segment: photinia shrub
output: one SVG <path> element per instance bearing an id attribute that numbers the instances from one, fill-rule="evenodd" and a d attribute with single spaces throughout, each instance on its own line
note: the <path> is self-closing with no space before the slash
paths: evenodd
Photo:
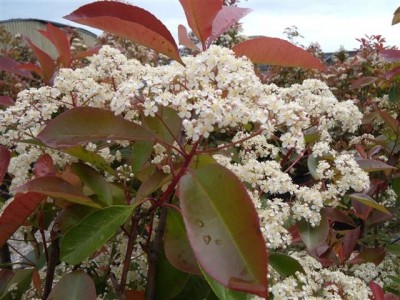
<path id="1" fill-rule="evenodd" d="M 314 79 L 287 87 L 263 84 L 254 69 L 254 63 L 324 69 L 324 65 L 314 56 L 284 40 L 262 37 L 237 43 L 232 49 L 215 46 L 213 42 L 250 11 L 234 6 L 226 6 L 219 0 L 181 0 L 188 24 L 199 43 L 189 38 L 187 29 L 182 25 L 179 31 L 180 44 L 195 50 L 196 55 L 184 57 L 167 28 L 152 14 L 138 7 L 119 2 L 102 1 L 84 5 L 66 17 L 70 20 L 98 28 L 148 47 L 170 59 L 166 65 L 153 66 L 128 58 L 118 50 L 104 45 L 85 67 L 73 69 L 66 41 L 52 26 L 42 33 L 54 43 L 60 54 L 57 63 L 49 60 L 44 52 L 32 46 L 40 64 L 35 69 L 46 85 L 22 91 L 14 104 L 0 111 L 0 173 L 5 198 L 0 217 L 0 244 L 3 253 L 13 256 L 2 260 L 0 298 L 7 298 L 82 299 L 263 299 L 318 298 L 364 299 L 385 295 L 379 284 L 387 286 L 391 277 L 396 278 L 398 271 L 391 261 L 397 248 L 394 242 L 389 248 L 370 235 L 381 223 L 394 221 L 393 194 L 378 178 L 395 174 L 398 165 L 377 157 L 381 150 L 363 148 L 358 131 L 364 115 L 351 100 L 339 101 L 322 81 Z M 391 115 L 382 111 L 381 116 L 396 134 L 398 130 Z M 354 143 L 357 153 L 346 146 Z"/>

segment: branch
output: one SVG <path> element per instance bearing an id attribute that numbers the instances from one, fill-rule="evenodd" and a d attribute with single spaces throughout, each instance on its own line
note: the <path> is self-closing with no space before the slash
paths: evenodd
<path id="1" fill-rule="evenodd" d="M 55 269 L 59 262 L 60 249 L 59 246 L 59 240 L 58 235 L 56 238 L 52 239 L 52 241 L 50 245 L 50 254 L 48 263 L 47 267 L 46 276 L 43 295 L 43 299 L 47 299 L 52 289 L 53 281 L 54 279 Z"/>

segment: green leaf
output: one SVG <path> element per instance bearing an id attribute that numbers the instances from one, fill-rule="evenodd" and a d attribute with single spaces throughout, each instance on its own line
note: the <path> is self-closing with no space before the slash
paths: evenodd
<path id="1" fill-rule="evenodd" d="M 100 200 L 106 205 L 108 206 L 112 205 L 113 201 L 112 194 L 110 187 L 108 183 L 103 176 L 94 169 L 89 166 L 85 164 L 80 163 L 76 163 L 72 165 L 73 171 L 80 177 L 81 181 L 91 189 L 95 194 L 99 196 Z"/>
<path id="2" fill-rule="evenodd" d="M 94 283 L 91 277 L 83 271 L 79 270 L 78 271 L 74 271 L 63 276 L 57 283 L 52 290 L 47 300 L 83 300 L 81 299 L 90 300 L 96 300 L 96 291 Z"/>
<path id="3" fill-rule="evenodd" d="M 203 278 L 191 274 L 188 278 L 184 287 L 177 297 L 172 298 L 176 300 L 218 300 L 218 298 L 208 284 Z"/>
<path id="4" fill-rule="evenodd" d="M 175 140 L 178 140 L 181 131 L 182 125 L 182 119 L 178 115 L 177 111 L 167 107 L 159 107 L 157 114 L 159 116 L 152 117 L 148 116 L 143 118 L 143 123 L 148 130 L 152 133 L 159 139 L 171 145 Z"/>
<path id="5" fill-rule="evenodd" d="M 294 275 L 298 272 L 305 274 L 305 272 L 301 264 L 295 259 L 288 255 L 280 253 L 270 253 L 269 258 L 269 263 L 272 268 L 280 274 L 283 278 Z"/>
<path id="6" fill-rule="evenodd" d="M 311 175 L 314 179 L 317 179 L 317 175 L 316 171 L 318 166 L 319 158 L 314 156 L 315 155 L 309 155 L 307 161 L 308 168 Z"/>
<path id="7" fill-rule="evenodd" d="M 53 148 L 60 149 L 78 146 L 78 145 L 93 141 L 122 140 L 127 140 L 131 141 L 140 140 L 151 140 L 155 137 L 144 128 L 137 124 L 115 115 L 111 111 L 103 109 L 91 107 L 79 107 L 70 109 L 51 120 L 37 137 L 39 139 L 48 146 Z"/>
<path id="8" fill-rule="evenodd" d="M 142 183 L 137 192 L 136 197 L 137 201 L 140 201 L 159 189 L 165 184 L 169 182 L 172 178 L 172 174 L 167 174 L 160 170 L 156 169 L 155 169 L 154 173 L 153 173 Z"/>
<path id="9" fill-rule="evenodd" d="M 77 224 L 66 232 L 61 241 L 61 260 L 74 265 L 81 262 L 97 250 L 111 238 L 115 235 L 121 225 L 124 224 L 133 211 L 136 206 L 111 206 L 94 212 L 85 217 Z"/>
<path id="10" fill-rule="evenodd" d="M 400 94 L 399 87 L 395 84 L 393 84 L 390 88 L 388 93 L 389 101 L 393 103 L 398 103 L 400 98 Z"/>
<path id="11" fill-rule="evenodd" d="M 157 263 L 156 282 L 155 299 L 160 300 L 172 300 L 182 291 L 186 284 L 190 275 L 179 270 L 174 267 L 168 260 L 163 252 L 161 252 Z"/>
<path id="12" fill-rule="evenodd" d="M 386 250 L 389 252 L 400 256 L 400 244 L 392 244 L 385 246 Z"/>
<path id="13" fill-rule="evenodd" d="M 10 299 L 22 299 L 22 296 L 25 292 L 30 286 L 31 281 L 33 272 L 34 272 L 34 269 L 18 269 L 13 271 L 14 274 L 13 274 L 12 278 L 8 280 L 3 292 L 0 296 L 0 300 Z M 11 291 L 8 289 L 13 286 L 15 286 L 15 289 Z"/>
<path id="14" fill-rule="evenodd" d="M 242 183 L 232 172 L 217 164 L 209 164 L 197 169 L 188 171 L 179 182 L 178 191 L 183 217 L 190 244 L 201 267 L 213 278 L 228 288 L 259 295 L 265 298 L 267 291 L 267 252 L 265 242 L 261 232 L 258 216 L 251 199 Z"/>
<path id="15" fill-rule="evenodd" d="M 76 203 L 93 207 L 100 208 L 101 206 L 93 201 L 92 199 L 85 196 L 82 192 L 72 185 L 66 181 L 59 177 L 49 175 L 44 177 L 35 178 L 20 186 L 15 188 L 15 192 L 23 193 L 32 192 L 48 196 L 55 198 L 59 198 L 68 201 Z"/>
<path id="16" fill-rule="evenodd" d="M 154 143 L 150 141 L 136 141 L 133 146 L 132 149 L 132 158 L 131 165 L 133 174 L 134 173 L 136 173 L 141 170 L 150 157 L 150 156 L 153 151 L 153 145 Z"/>
<path id="17" fill-rule="evenodd" d="M 222 300 L 242 300 L 251 299 L 252 297 L 248 294 L 241 292 L 232 290 L 225 287 L 216 281 L 212 278 L 205 272 L 203 270 L 203 275 L 214 292 L 217 297 Z"/>
<path id="18" fill-rule="evenodd" d="M 164 239 L 164 244 L 165 254 L 171 264 L 178 269 L 184 272 L 200 275 L 202 274 L 198 267 L 197 262 L 190 245 L 188 240 L 182 217 L 178 211 L 171 209 L 168 212 L 165 234 Z"/>
<path id="19" fill-rule="evenodd" d="M 367 195 L 362 193 L 354 193 L 348 196 L 350 197 L 350 198 L 365 205 L 380 211 L 387 214 L 391 214 L 384 206 L 376 202 L 374 199 Z"/>
<path id="20" fill-rule="evenodd" d="M 313 227 L 310 223 L 303 219 L 298 222 L 297 225 L 298 231 L 302 240 L 306 246 L 308 250 L 312 251 L 323 243 L 324 243 L 328 235 L 329 231 L 329 225 L 328 220 L 324 211 L 321 211 L 321 220 L 319 225 Z"/>
<path id="21" fill-rule="evenodd" d="M 112 175 L 116 174 L 115 170 L 109 165 L 103 157 L 98 154 L 94 152 L 92 152 L 86 149 L 81 146 L 71 148 L 65 149 L 64 148 L 63 152 L 75 157 L 96 167 L 101 170 L 105 171 Z"/>

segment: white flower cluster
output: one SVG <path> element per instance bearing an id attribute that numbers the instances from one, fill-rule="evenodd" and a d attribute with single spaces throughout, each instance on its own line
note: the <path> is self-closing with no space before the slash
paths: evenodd
<path id="1" fill-rule="evenodd" d="M 291 242 L 291 236 L 285 227 L 286 221 L 304 218 L 314 225 L 320 222 L 320 210 L 325 203 L 336 204 L 341 196 L 350 190 L 361 191 L 368 187 L 369 181 L 367 174 L 361 170 L 351 155 L 337 152 L 330 147 L 334 134 L 355 131 L 360 124 L 362 115 L 352 101 L 339 102 L 323 82 L 316 80 L 307 80 L 301 85 L 296 85 L 286 88 L 262 84 L 254 72 L 253 64 L 245 58 L 237 58 L 231 50 L 213 46 L 197 56 L 183 58 L 186 67 L 174 62 L 169 65 L 157 67 L 144 66 L 135 60 L 129 60 L 116 49 L 104 46 L 86 67 L 74 70 L 62 69 L 55 79 L 53 86 L 27 90 L 19 94 L 16 104 L 0 112 L 0 143 L 13 148 L 16 155 L 12 159 L 9 171 L 14 177 L 12 186 L 18 185 L 29 179 L 32 164 L 43 152 L 40 146 L 19 143 L 19 141 L 34 138 L 54 116 L 72 107 L 87 106 L 109 109 L 129 120 L 142 123 L 141 115 L 156 117 L 163 107 L 175 110 L 182 120 L 183 136 L 179 142 L 189 144 L 205 138 L 221 135 L 237 143 L 232 155 L 223 153 L 214 156 L 217 161 L 231 170 L 246 184 L 259 212 L 263 232 L 270 248 L 286 247 Z M 308 151 L 321 158 L 316 171 L 318 178 L 305 187 L 293 181 L 293 166 L 283 168 L 281 159 L 288 153 L 294 153 L 289 159 L 301 158 Z M 368 299 L 368 294 L 360 280 L 349 278 L 333 272 L 318 272 L 311 268 L 305 286 L 318 282 L 318 276 L 322 276 L 334 286 L 341 285 L 349 299 L 354 299 L 352 292 L 357 291 L 359 299 Z M 109 163 L 118 163 L 122 167 L 118 171 L 127 174 L 126 179 L 135 175 L 124 166 L 120 152 L 111 151 L 107 143 L 99 147 L 94 143 L 85 144 L 87 150 L 98 153 Z M 154 147 L 152 163 L 157 164 L 166 173 L 171 172 L 170 165 L 165 165 L 166 149 L 172 148 L 159 140 Z M 289 278 L 272 286 L 272 292 L 279 300 L 284 281 L 296 290 L 302 287 Z M 60 167 L 73 160 L 67 155 L 46 149 Z M 307 145 L 304 133 L 311 128 L 318 133 L 315 141 Z M 324 155 L 332 155 L 333 161 L 324 160 Z M 318 290 L 319 286 L 311 288 L 312 293 L 304 292 L 311 295 Z M 260 134 L 250 137 L 252 130 L 258 130 Z M 125 142 L 113 142 L 113 145 L 126 146 Z M 113 270 L 117 275 L 119 267 L 113 265 Z M 327 291 L 332 296 L 338 291 Z M 139 269 L 145 270 L 146 266 L 142 264 Z"/>

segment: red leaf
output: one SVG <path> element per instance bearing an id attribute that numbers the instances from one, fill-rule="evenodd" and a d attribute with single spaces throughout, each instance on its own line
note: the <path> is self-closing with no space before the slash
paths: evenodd
<path id="1" fill-rule="evenodd" d="M 181 204 L 182 214 L 190 244 L 197 259 L 202 269 L 214 279 L 226 287 L 234 290 L 243 291 L 265 297 L 267 293 L 267 249 L 259 227 L 259 220 L 254 205 L 241 181 L 230 171 L 217 164 L 208 164 L 189 172 L 180 179 L 178 190 L 178 196 Z"/>
<path id="2" fill-rule="evenodd" d="M 101 207 L 90 198 L 86 197 L 80 190 L 61 178 L 54 176 L 44 176 L 33 179 L 22 185 L 15 188 L 15 191 L 22 193 L 32 192 L 56 198 L 60 198 L 71 202 L 89 206 L 92 207 L 99 208 Z"/>
<path id="3" fill-rule="evenodd" d="M 34 168 L 34 173 L 36 177 L 40 177 L 48 175 L 53 175 L 54 173 L 54 165 L 52 157 L 48 154 L 45 154 L 41 156 L 37 161 Z"/>
<path id="4" fill-rule="evenodd" d="M 51 24 L 52 23 L 48 23 L 46 29 L 47 30 L 38 30 L 41 34 L 45 36 L 56 48 L 59 55 L 58 59 L 62 66 L 66 68 L 70 66 L 72 58 L 70 48 L 70 43 L 69 38 L 65 32 Z"/>
<path id="5" fill-rule="evenodd" d="M 47 83 L 49 83 L 54 74 L 56 67 L 56 65 L 50 55 L 45 52 L 38 47 L 34 44 L 32 42 L 29 38 L 25 37 L 26 40 L 37 58 L 40 64 L 41 68 L 41 75 L 43 80 Z"/>
<path id="6" fill-rule="evenodd" d="M 357 79 L 352 82 L 349 88 L 351 89 L 349 90 L 353 90 L 358 88 L 363 87 L 375 82 L 378 78 L 376 77 L 364 77 Z"/>
<path id="7" fill-rule="evenodd" d="M 77 59 L 85 58 L 86 57 L 91 56 L 98 53 L 98 52 L 102 46 L 101 45 L 89 49 L 85 51 L 83 51 L 77 54 L 74 58 Z"/>
<path id="8" fill-rule="evenodd" d="M 42 201 L 45 199 L 45 196 L 37 193 L 28 193 L 24 194 L 17 194 L 13 200 L 6 206 L 3 212 L 0 217 L 0 247 L 6 243 L 7 241 L 18 228 L 23 225 L 25 221 Z"/>
<path id="9" fill-rule="evenodd" d="M 387 49 L 379 51 L 380 56 L 386 61 L 389 62 L 399 62 L 400 60 L 400 50 L 390 49 Z"/>
<path id="10" fill-rule="evenodd" d="M 379 285 L 373 281 L 370 281 L 369 286 L 373 294 L 375 300 L 384 300 L 384 293 L 380 285 Z"/>
<path id="11" fill-rule="evenodd" d="M 393 132 L 397 134 L 399 132 L 400 124 L 396 119 L 392 117 L 388 111 L 380 110 L 379 109 L 379 114 L 384 121 L 393 131 Z"/>
<path id="12" fill-rule="evenodd" d="M 0 57 L 0 70 L 1 70 L 15 74 L 25 77 L 29 78 L 33 78 L 31 73 L 20 69 L 19 67 L 21 64 L 17 62 L 10 58 L 6 57 Z"/>
<path id="13" fill-rule="evenodd" d="M 360 235 L 360 227 L 357 227 L 356 229 L 350 230 L 345 231 L 345 235 L 343 239 L 342 245 L 343 253 L 342 261 L 347 260 L 350 256 L 354 249 L 357 244 L 359 235 Z"/>
<path id="14" fill-rule="evenodd" d="M 137 124 L 115 115 L 111 111 L 92 107 L 79 107 L 70 109 L 51 120 L 43 130 L 37 137 L 39 139 L 48 146 L 60 149 L 73 147 L 90 141 L 107 140 L 147 140 L 154 139 L 153 135 L 143 127 Z"/>
<path id="15" fill-rule="evenodd" d="M 390 70 L 386 73 L 385 74 L 385 79 L 390 80 L 394 77 L 400 74 L 400 66 L 398 66 Z"/>
<path id="16" fill-rule="evenodd" d="M 386 254 L 386 250 L 383 248 L 376 247 L 378 248 L 365 248 L 356 256 L 348 263 L 353 264 L 360 264 L 368 262 L 374 263 L 375 265 L 379 265 L 383 260 L 384 259 Z"/>
<path id="17" fill-rule="evenodd" d="M 56 283 L 47 299 L 50 300 L 68 300 L 75 299 L 96 300 L 96 290 L 95 285 L 91 277 L 82 270 L 78 270 L 72 272 L 65 275 Z"/>
<path id="18" fill-rule="evenodd" d="M 223 6 L 214 19 L 212 25 L 212 32 L 210 37 L 207 43 L 209 45 L 220 36 L 241 19 L 253 10 L 246 8 L 241 8 L 233 6 Z"/>
<path id="19" fill-rule="evenodd" d="M 131 40 L 148 47 L 173 59 L 183 64 L 176 44 L 171 34 L 162 22 L 161 22 L 153 15 L 147 11 L 138 7 L 119 2 L 109 1 L 100 1 L 82 6 L 70 14 L 64 17 L 68 20 L 100 29 Z"/>
<path id="20" fill-rule="evenodd" d="M 7 107 L 12 106 L 15 104 L 13 99 L 11 97 L 5 96 L 0 96 L 0 105 L 3 106 Z"/>
<path id="21" fill-rule="evenodd" d="M 32 63 L 22 63 L 24 64 L 20 64 L 18 68 L 22 70 L 28 70 L 32 72 L 35 72 L 37 75 L 42 76 L 42 71 L 40 67 L 39 66 Z"/>
<path id="22" fill-rule="evenodd" d="M 177 211 L 170 209 L 168 213 L 164 238 L 164 246 L 165 254 L 171 264 L 179 270 L 188 273 L 199 275 L 201 275 L 201 272 L 198 266 L 197 261 L 190 246 L 181 214 Z"/>
<path id="23" fill-rule="evenodd" d="M 185 26 L 181 25 L 179 25 L 178 28 L 178 34 L 179 44 L 184 46 L 195 51 L 200 52 L 200 50 L 188 36 L 187 30 Z"/>
<path id="24" fill-rule="evenodd" d="M 359 163 L 360 168 L 367 172 L 381 171 L 388 170 L 392 170 L 396 169 L 396 168 L 385 163 L 381 161 L 373 159 L 361 159 L 357 160 L 358 165 Z"/>
<path id="25" fill-rule="evenodd" d="M 212 25 L 214 19 L 218 13 L 222 8 L 222 0 L 180 0 L 180 2 L 184 10 L 187 20 L 189 26 L 192 30 L 203 46 L 203 50 L 207 49 L 206 48 L 206 41 L 210 36 L 212 32 Z"/>
<path id="26" fill-rule="evenodd" d="M 6 173 L 10 162 L 11 156 L 11 152 L 5 147 L 1 145 L 0 146 L 0 185 Z"/>
<path id="27" fill-rule="evenodd" d="M 259 37 L 236 44 L 232 49 L 236 54 L 238 56 L 247 56 L 253 63 L 291 67 L 315 68 L 316 69 L 323 70 L 327 67 L 318 59 L 303 49 L 292 44 L 287 41 L 277 38 L 263 37 Z"/>
<path id="28" fill-rule="evenodd" d="M 400 297 L 395 295 L 391 293 L 385 293 L 384 298 L 384 300 L 400 300 Z"/>
<path id="29" fill-rule="evenodd" d="M 345 213 L 343 211 L 333 208 L 327 207 L 324 209 L 326 213 L 328 219 L 335 222 L 338 222 L 350 225 L 354 227 L 356 227 L 354 220 Z"/>

